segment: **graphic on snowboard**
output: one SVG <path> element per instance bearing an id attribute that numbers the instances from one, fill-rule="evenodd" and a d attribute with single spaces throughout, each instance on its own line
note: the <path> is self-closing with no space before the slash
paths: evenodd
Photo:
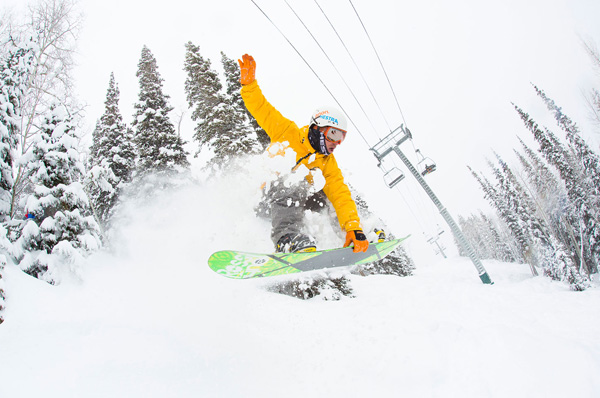
<path id="1" fill-rule="evenodd" d="M 370 244 L 367 252 L 354 253 L 352 248 L 333 249 L 304 253 L 282 253 L 264 254 L 235 251 L 220 251 L 212 254 L 208 261 L 209 267 L 219 274 L 234 279 L 243 279 L 290 274 L 327 268 L 366 264 L 383 259 L 401 244 L 408 236 L 404 238 Z"/>

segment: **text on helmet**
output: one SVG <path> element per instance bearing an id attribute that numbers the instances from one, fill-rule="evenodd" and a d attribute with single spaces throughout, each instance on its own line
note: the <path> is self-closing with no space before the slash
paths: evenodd
<path id="1" fill-rule="evenodd" d="M 339 124 L 338 119 L 335 118 L 330 116 L 329 116 L 322 115 L 317 117 L 318 119 L 322 119 L 333 122 L 333 123 L 338 124 Z"/>

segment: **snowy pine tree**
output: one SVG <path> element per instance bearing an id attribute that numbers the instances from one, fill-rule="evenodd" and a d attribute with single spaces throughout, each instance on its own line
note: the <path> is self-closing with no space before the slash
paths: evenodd
<path id="1" fill-rule="evenodd" d="M 555 237 L 539 213 L 540 209 L 535 209 L 532 200 L 517 180 L 511 169 L 498 157 L 501 168 L 492 167 L 499 183 L 498 188 L 500 195 L 495 199 L 503 202 L 502 207 L 515 217 L 508 219 L 512 224 L 511 230 L 515 233 L 522 234 L 521 239 L 527 237 L 526 246 L 520 245 L 526 249 L 523 255 L 531 267 L 533 275 L 537 275 L 534 264 L 543 268 L 545 274 L 553 279 L 568 282 L 573 290 L 585 290 L 589 285 L 589 278 L 581 273 L 566 245 Z M 482 242 L 484 233 L 477 225 L 477 221 L 469 220 L 469 223 L 462 221 L 470 239 L 474 241 L 476 246 L 480 247 L 485 246 Z"/>
<path id="2" fill-rule="evenodd" d="M 501 167 L 502 175 L 499 175 L 496 169 L 496 174 L 502 194 L 509 206 L 519 219 L 519 223 L 520 227 L 528 238 L 528 250 L 525 255 L 528 262 L 532 267 L 532 273 L 535 265 L 540 266 L 546 269 L 554 266 L 552 262 L 548 262 L 549 258 L 545 258 L 540 254 L 549 247 L 556 241 L 550 238 L 550 230 L 534 201 L 518 180 L 515 175 L 505 162 L 497 155 Z M 537 270 L 533 273 L 537 276 Z"/>
<path id="3" fill-rule="evenodd" d="M 196 154 L 197 156 L 204 146 L 209 146 L 210 142 L 214 139 L 217 132 L 211 125 L 212 110 L 218 107 L 224 98 L 219 98 L 219 93 L 222 88 L 222 84 L 219 80 L 218 75 L 215 71 L 211 69 L 211 61 L 203 58 L 200 53 L 200 48 L 189 41 L 186 45 L 186 51 L 184 71 L 188 74 L 185 83 L 185 92 L 189 107 L 193 109 L 191 119 L 196 122 L 194 138 L 199 144 L 199 148 Z"/>
<path id="4" fill-rule="evenodd" d="M 519 256 L 515 254 L 511 244 L 512 238 L 505 233 L 503 233 L 501 229 L 497 227 L 493 220 L 488 216 L 480 212 L 480 216 L 483 223 L 487 228 L 486 230 L 487 242 L 491 252 L 492 256 L 491 258 L 501 261 L 508 262 L 513 262 L 518 261 Z"/>
<path id="5" fill-rule="evenodd" d="M 188 41 L 186 45 L 186 57 L 184 69 L 187 73 L 185 88 L 186 95 L 189 107 L 193 108 L 192 119 L 197 122 L 195 129 L 194 139 L 200 144 L 196 156 L 203 147 L 209 147 L 213 154 L 213 158 L 208 162 L 210 166 L 222 167 L 230 163 L 233 158 L 244 154 L 257 153 L 263 148 L 257 142 L 256 135 L 250 126 L 246 114 L 242 112 L 234 95 L 229 97 L 221 93 L 223 87 L 216 72 L 211 69 L 211 62 L 201 56 L 199 47 Z"/>
<path id="6" fill-rule="evenodd" d="M 514 238 L 504 224 L 499 225 L 489 216 L 480 211 L 479 215 L 471 215 L 467 218 L 460 216 L 458 220 L 462 231 L 465 236 L 480 258 L 485 259 L 493 259 L 505 262 L 515 262 L 522 261 L 522 255 L 516 250 L 517 245 Z M 462 256 L 468 256 L 468 253 L 462 251 L 462 249 L 459 244 L 459 251 Z"/>
<path id="7" fill-rule="evenodd" d="M 527 179 L 531 185 L 537 206 L 547 220 L 552 232 L 551 234 L 573 253 L 574 261 L 578 263 L 581 261 L 580 247 L 574 236 L 576 229 L 572 226 L 577 224 L 577 217 L 573 211 L 573 207 L 568 200 L 564 186 L 541 158 L 521 140 L 521 144 L 525 152 L 525 155 L 515 151 L 522 166 L 525 172 Z"/>
<path id="8" fill-rule="evenodd" d="M 488 228 L 488 225 L 483 222 L 480 218 L 475 215 L 471 215 L 466 219 L 462 216 L 458 216 L 458 224 L 465 237 L 469 242 L 475 251 L 476 255 L 481 259 L 491 259 L 495 258 L 495 253 L 490 238 L 491 232 Z M 461 256 L 464 256 L 468 253 L 464 253 L 462 248 L 458 244 Z"/>
<path id="9" fill-rule="evenodd" d="M 18 155 L 27 157 L 50 109 L 53 104 L 64 104 L 73 116 L 84 110 L 84 105 L 80 104 L 75 96 L 73 71 L 75 64 L 74 59 L 76 39 L 82 26 L 82 15 L 77 11 L 76 0 L 45 0 L 30 3 L 26 8 L 23 23 L 14 26 L 14 32 L 18 31 L 22 38 L 33 37 L 35 42 L 33 67 L 27 83 L 21 112 Z M 12 218 L 21 218 L 21 203 L 31 190 L 29 178 L 32 171 L 26 168 L 27 162 L 19 162 L 16 170 L 12 196 Z"/>
<path id="10" fill-rule="evenodd" d="M 12 210 L 12 193 L 14 186 L 13 169 L 15 165 L 15 158 L 19 140 L 21 115 L 24 96 L 33 65 L 35 43 L 31 40 L 20 43 L 10 36 L 4 45 L 6 53 L 0 63 L 0 222 L 4 222 L 11 218 Z"/>
<path id="11" fill-rule="evenodd" d="M 543 160 L 530 148 L 520 139 L 519 139 L 525 154 L 524 155 L 515 150 L 515 152 L 537 197 L 537 201 L 542 209 L 548 213 L 554 212 L 558 205 L 560 198 L 564 191 L 564 185 L 561 185 L 558 179 Z"/>
<path id="12" fill-rule="evenodd" d="M 145 45 L 142 50 L 137 73 L 140 88 L 138 102 L 134 104 L 135 112 L 132 126 L 135 132 L 134 138 L 138 155 L 137 176 L 140 178 L 150 174 L 164 175 L 168 177 L 187 170 L 189 165 L 184 147 L 184 143 L 177 133 L 173 124 L 170 120 L 168 114 L 173 109 L 167 102 L 169 97 L 163 93 L 163 80 L 159 74 L 156 59 Z"/>
<path id="13" fill-rule="evenodd" d="M 515 248 L 510 251 L 513 253 L 517 253 L 516 257 L 516 261 L 523 261 L 525 252 L 527 254 L 528 246 L 528 238 L 520 227 L 518 218 L 510 208 L 498 190 L 493 186 L 491 182 L 484 177 L 482 177 L 469 167 L 472 174 L 478 182 L 484 192 L 484 196 L 496 210 L 497 214 L 504 223 L 514 239 L 511 246 Z M 494 169 L 493 164 L 489 163 L 490 167 Z M 531 272 L 535 274 L 534 269 Z"/>
<path id="14" fill-rule="evenodd" d="M 600 265 L 600 157 L 593 151 L 582 137 L 576 124 L 566 115 L 562 111 L 562 109 L 541 90 L 534 86 L 537 93 L 543 100 L 548 108 L 553 114 L 559 126 L 566 134 L 566 139 L 579 167 L 580 174 L 577 182 L 585 192 L 588 205 L 589 206 L 586 210 L 590 213 L 591 217 L 586 217 L 584 223 L 585 233 L 588 237 L 591 254 L 594 265 L 592 271 L 597 272 Z"/>
<path id="15" fill-rule="evenodd" d="M 600 126 L 600 91 L 596 88 L 591 88 L 589 95 L 586 95 L 586 99 L 588 103 L 588 107 L 590 112 L 591 118 L 596 124 L 598 126 Z M 583 43 L 586 51 L 590 57 L 594 69 L 597 75 L 600 77 L 600 52 L 596 45 L 593 41 L 590 40 Z"/>
<path id="16" fill-rule="evenodd" d="M 497 181 L 496 188 L 488 180 L 480 180 L 485 183 L 485 191 L 492 204 L 497 210 L 499 215 L 506 224 L 516 240 L 520 254 L 531 267 L 532 274 L 536 275 L 533 253 L 532 240 L 529 228 L 523 225 L 523 221 L 518 212 L 520 203 L 517 193 L 513 191 L 510 182 L 501 170 L 489 162 L 489 165 Z"/>
<path id="17" fill-rule="evenodd" d="M 558 124 L 566 134 L 567 141 L 578 162 L 582 167 L 582 179 L 580 182 L 589 190 L 588 194 L 595 204 L 595 210 L 600 212 L 600 157 L 590 147 L 582 137 L 578 127 L 568 116 L 563 113 L 561 108 L 540 89 L 534 86 L 535 90 L 545 103 L 550 111 L 553 113 Z"/>
<path id="18" fill-rule="evenodd" d="M 13 256 L 14 248 L 8 237 L 8 232 L 4 225 L 11 219 L 13 207 L 14 172 L 16 154 L 19 142 L 21 116 L 28 78 L 30 79 L 33 66 L 36 43 L 32 40 L 19 41 L 10 35 L 2 45 L 3 49 L 0 61 L 0 324 L 4 322 L 3 312 L 5 307 L 6 291 L 3 275 L 8 259 Z"/>
<path id="19" fill-rule="evenodd" d="M 264 130 L 260 127 L 255 119 L 247 109 L 241 96 L 240 70 L 238 62 L 229 58 L 221 51 L 222 58 L 221 59 L 223 65 L 226 81 L 226 93 L 228 97 L 228 101 L 235 107 L 235 112 L 243 114 L 247 118 L 254 133 L 263 150 L 270 144 L 270 138 Z"/>
<path id="20" fill-rule="evenodd" d="M 568 283 L 573 291 L 583 291 L 591 286 L 590 281 L 588 276 L 580 272 L 579 268 L 565 248 L 564 245 L 551 236 L 551 241 L 549 245 L 545 246 L 541 255 L 541 259 L 544 265 L 544 274 L 554 280 L 561 281 Z"/>
<path id="21" fill-rule="evenodd" d="M 533 199 L 523 186 L 506 162 L 504 162 L 497 154 L 497 157 L 503 173 L 506 178 L 503 180 L 504 184 L 501 188 L 505 188 L 504 192 L 508 194 L 507 199 L 510 205 L 513 206 L 516 213 L 521 218 L 523 227 L 527 229 L 529 234 L 535 243 L 547 245 L 549 240 L 549 233 L 548 228 L 544 220 L 540 215 Z"/>
<path id="22" fill-rule="evenodd" d="M 86 184 L 95 213 L 101 223 L 106 226 L 118 201 L 120 193 L 131 180 L 135 165 L 135 150 L 132 131 L 126 128 L 119 110 L 119 90 L 114 78 L 114 74 L 111 73 L 105 104 L 105 110 L 93 134 L 93 143 L 90 149 L 89 170 L 86 179 Z"/>
<path id="23" fill-rule="evenodd" d="M 599 241 L 595 238 L 600 236 L 599 230 L 600 226 L 596 221 L 594 209 L 594 201 L 588 196 L 588 192 L 582 183 L 580 178 L 582 174 L 578 163 L 555 135 L 547 129 L 540 129 L 533 119 L 519 107 L 515 107 L 526 127 L 530 130 L 540 147 L 540 151 L 548 162 L 556 168 L 565 185 L 568 198 L 573 207 L 578 223 L 578 233 L 574 235 L 582 249 L 584 266 L 588 274 L 597 272 L 599 258 L 593 254 L 598 249 Z"/>
<path id="24" fill-rule="evenodd" d="M 78 140 L 69 115 L 63 107 L 52 107 L 41 127 L 41 133 L 33 146 L 31 166 L 34 191 L 27 199 L 27 213 L 34 217 L 28 220 L 17 243 L 22 251 L 19 265 L 26 273 L 51 283 L 58 283 L 67 273 L 77 273 L 85 257 L 101 246 L 99 226 L 91 215 L 89 203 L 81 182 L 84 170 L 76 145 Z"/>

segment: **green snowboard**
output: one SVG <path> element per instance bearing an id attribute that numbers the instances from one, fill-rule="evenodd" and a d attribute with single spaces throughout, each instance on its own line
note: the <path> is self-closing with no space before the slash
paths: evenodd
<path id="1" fill-rule="evenodd" d="M 352 248 L 333 249 L 304 253 L 285 253 L 263 254 L 234 251 L 220 251 L 212 254 L 208 261 L 209 267 L 219 274 L 234 279 L 247 279 L 260 277 L 290 274 L 320 269 L 365 264 L 380 260 L 389 254 L 401 244 L 405 238 L 370 244 L 366 252 L 354 253 Z"/>

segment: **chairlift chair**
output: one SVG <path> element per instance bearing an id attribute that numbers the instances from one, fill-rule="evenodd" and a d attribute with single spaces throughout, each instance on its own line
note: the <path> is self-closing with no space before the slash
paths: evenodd
<path id="1" fill-rule="evenodd" d="M 390 170 L 384 174 L 384 181 L 389 188 L 392 188 L 405 178 L 404 174 L 401 170 L 396 167 L 395 167 Z"/>
<path id="2" fill-rule="evenodd" d="M 418 160 L 417 167 L 419 170 L 422 176 L 425 176 L 435 171 L 436 169 L 436 163 L 432 160 L 429 158 L 425 158 L 422 154 L 419 149 L 416 149 L 415 153 L 416 152 Z"/>

